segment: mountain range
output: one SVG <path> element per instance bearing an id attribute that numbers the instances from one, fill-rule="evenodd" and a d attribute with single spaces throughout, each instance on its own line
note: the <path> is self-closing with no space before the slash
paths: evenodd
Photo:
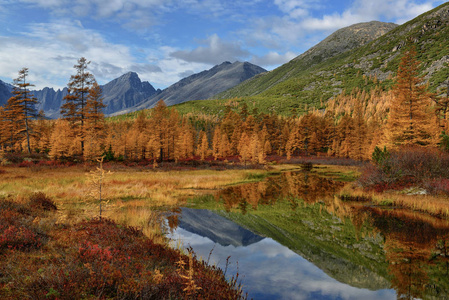
<path id="1" fill-rule="evenodd" d="M 118 113 L 123 113 L 150 108 L 154 106 L 159 100 L 163 99 L 168 106 L 177 104 L 193 100 L 202 100 L 210 98 L 217 94 L 233 87 L 258 74 L 266 72 L 266 70 L 248 62 L 225 62 L 214 67 L 209 70 L 198 73 L 185 78 L 149 98 L 137 105 L 121 111 Z"/>
<path id="2" fill-rule="evenodd" d="M 147 82 L 141 82 L 136 73 L 128 73 L 102 86 L 107 115 L 114 115 L 153 107 L 161 98 L 169 105 L 182 104 L 189 112 L 202 111 L 207 104 L 209 113 L 219 113 L 228 99 L 234 98 L 256 105 L 261 112 L 275 111 L 279 114 L 288 114 L 293 110 L 304 111 L 309 107 L 322 108 L 326 101 L 345 91 L 349 92 L 356 88 L 368 90 L 377 84 L 388 90 L 392 85 L 400 60 L 402 51 L 411 44 L 416 48 L 421 66 L 421 72 L 428 82 L 431 91 L 444 94 L 447 89 L 449 74 L 449 3 L 446 3 L 400 26 L 391 23 L 371 22 L 356 24 L 337 31 L 312 48 L 283 65 L 269 72 L 247 62 L 225 62 L 210 69 L 187 77 L 163 90 L 157 90 Z M 59 108 L 63 96 L 67 93 L 66 89 L 55 91 L 49 88 L 33 92 L 41 102 L 39 108 L 44 110 L 49 117 L 59 117 Z M 0 81 L 0 105 L 4 104 L 9 97 L 12 86 Z"/>
<path id="3" fill-rule="evenodd" d="M 163 90 L 157 90 L 147 81 L 142 82 L 137 73 L 129 72 L 110 82 L 101 86 L 102 90 L 103 102 L 106 106 L 104 111 L 106 115 L 118 114 L 152 107 L 162 98 L 168 106 L 191 100 L 198 100 L 210 98 L 214 95 L 230 88 L 256 75 L 267 71 L 262 68 L 247 62 L 225 62 L 208 70 L 187 77 Z M 68 94 L 67 88 L 55 91 L 53 88 L 43 88 L 45 89 L 32 91 L 32 94 L 40 101 L 36 108 L 44 111 L 47 117 L 52 118 L 58 118 L 61 104 L 63 103 L 63 97 Z M 10 97 L 13 86 L 4 82 L 0 81 L 0 105 L 5 104 Z"/>

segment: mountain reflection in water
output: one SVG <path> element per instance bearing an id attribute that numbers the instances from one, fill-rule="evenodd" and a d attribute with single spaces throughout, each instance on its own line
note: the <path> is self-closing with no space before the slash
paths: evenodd
<path id="1" fill-rule="evenodd" d="M 234 246 L 247 246 L 263 239 L 264 238 L 249 231 L 231 221 L 208 210 L 202 209 L 198 209 L 182 208 L 181 218 L 179 220 L 179 227 L 187 231 L 210 239 L 215 243 L 225 246 L 233 245 Z"/>
<path id="2" fill-rule="evenodd" d="M 196 233 L 184 229 L 180 226 L 174 232 L 169 235 L 175 245 L 179 240 L 185 248 L 192 247 L 197 256 L 219 266 L 223 270 L 227 269 L 227 275 L 231 276 L 238 273 L 243 284 L 244 291 L 248 292 L 249 298 L 258 299 L 376 299 L 397 299 L 393 290 L 386 290 L 372 291 L 365 289 L 359 289 L 339 282 L 329 276 L 313 264 L 294 252 L 270 238 L 260 238 L 257 242 L 239 246 L 231 245 L 223 246 L 218 242 L 224 237 L 220 236 L 216 242 L 209 237 L 205 237 L 198 234 L 203 231 L 203 225 L 197 230 L 191 226 L 187 227 Z M 215 214 L 217 227 L 222 223 L 222 217 Z M 183 208 L 179 223 L 183 223 L 182 218 L 185 211 Z M 209 215 L 207 224 L 215 219 Z M 224 239 L 235 239 L 234 235 Z M 226 259 L 230 257 L 227 265 Z M 242 233 L 246 230 L 241 228 Z"/>
<path id="3" fill-rule="evenodd" d="M 291 172 L 259 182 L 227 188 L 201 200 L 210 202 L 208 206 L 216 208 L 216 214 L 206 210 L 183 209 L 179 219 L 179 227 L 170 237 L 182 241 L 186 248 L 191 246 L 198 256 L 217 264 L 231 276 L 239 273 L 246 291 L 255 299 L 413 299 L 418 298 L 445 299 L 449 297 L 449 222 L 426 215 L 397 210 L 387 210 L 357 202 L 344 201 L 335 196 L 343 186 L 343 183 L 320 177 L 312 172 Z M 231 264 L 226 267 L 226 260 L 229 255 Z"/>

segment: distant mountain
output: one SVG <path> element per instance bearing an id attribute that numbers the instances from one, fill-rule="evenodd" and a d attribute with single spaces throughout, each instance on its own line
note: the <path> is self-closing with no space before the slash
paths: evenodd
<path id="1" fill-rule="evenodd" d="M 149 82 L 142 82 L 136 73 L 132 72 L 129 72 L 114 80 L 102 86 L 102 90 L 104 99 L 103 102 L 106 106 L 105 110 L 105 114 L 110 114 L 139 104 L 145 100 L 160 93 L 160 90 L 156 90 Z"/>
<path id="2" fill-rule="evenodd" d="M 185 78 L 147 99 L 142 103 L 131 108 L 124 110 L 118 113 L 124 113 L 153 107 L 161 98 L 168 106 L 181 103 L 192 100 L 200 100 L 207 99 L 244 81 L 258 74 L 266 72 L 263 68 L 247 62 L 225 62 L 210 69 L 190 76 Z"/>
<path id="3" fill-rule="evenodd" d="M 137 74 L 133 72 L 129 72 L 116 79 L 113 80 L 105 85 L 101 86 L 102 90 L 103 102 L 107 105 L 104 111 L 105 115 L 137 105 L 146 99 L 160 92 L 160 90 L 155 90 L 150 83 L 141 81 Z M 64 96 L 68 94 L 67 88 L 55 90 L 47 87 L 41 90 L 34 90 L 30 92 L 39 100 L 39 104 L 35 107 L 38 111 L 43 110 L 48 118 L 58 118 L 60 115 L 60 106 L 62 105 Z M 0 81 L 0 105 L 4 105 L 11 96 L 12 85 Z"/>
<path id="4" fill-rule="evenodd" d="M 51 118 L 58 118 L 60 114 L 60 107 L 62 103 L 63 98 L 68 94 L 68 90 L 69 89 L 65 88 L 61 90 L 59 89 L 56 91 L 52 88 L 45 87 L 44 89 L 40 90 L 35 90 L 31 92 L 39 101 L 36 107 L 37 111 L 44 110 L 46 117 Z"/>
<path id="5" fill-rule="evenodd" d="M 0 80 L 0 106 L 3 106 L 11 96 L 11 92 L 13 88 L 13 86 Z"/>

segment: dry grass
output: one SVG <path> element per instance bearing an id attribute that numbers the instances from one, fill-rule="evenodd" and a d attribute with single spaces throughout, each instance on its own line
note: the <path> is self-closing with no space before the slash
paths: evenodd
<path id="1" fill-rule="evenodd" d="M 201 193 L 218 189 L 224 186 L 245 182 L 248 178 L 248 174 L 263 173 L 263 170 L 226 170 L 222 171 L 204 170 L 170 171 L 136 170 L 125 169 L 121 170 L 114 170 L 112 174 L 106 175 L 102 190 L 102 198 L 107 202 L 102 215 L 124 224 L 141 228 L 148 236 L 162 241 L 164 228 L 160 228 L 159 222 L 153 221 L 160 218 L 160 211 L 165 210 L 178 206 L 189 198 Z M 74 223 L 97 216 L 99 212 L 99 202 L 89 196 L 92 188 L 89 184 L 88 172 L 96 167 L 74 166 L 71 167 L 45 168 L 34 170 L 29 168 L 9 167 L 1 167 L 0 186 L 0 198 L 13 198 L 18 199 L 25 198 L 36 192 L 42 192 L 54 201 L 59 208 L 60 222 Z"/>
<path id="2" fill-rule="evenodd" d="M 403 192 L 390 190 L 392 191 L 380 193 L 373 191 L 364 191 L 363 189 L 355 187 L 353 184 L 347 184 L 338 194 L 339 198 L 349 196 L 350 199 L 368 199 L 368 201 L 377 206 L 386 207 L 391 207 L 396 209 L 404 209 L 412 211 L 425 213 L 443 219 L 449 219 L 449 198 L 443 195 L 413 194 L 407 194 Z"/>
<path id="3" fill-rule="evenodd" d="M 402 208 L 414 211 L 423 212 L 427 213 L 433 216 L 441 218 L 449 219 L 449 198 L 441 196 L 425 195 L 407 195 L 395 193 L 393 194 L 384 193 L 382 194 L 376 194 L 373 198 L 373 202 L 379 205 L 389 205 L 395 207 Z"/>

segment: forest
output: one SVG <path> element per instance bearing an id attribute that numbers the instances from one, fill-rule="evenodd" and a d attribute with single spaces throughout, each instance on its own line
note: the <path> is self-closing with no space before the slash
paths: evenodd
<path id="1" fill-rule="evenodd" d="M 87 69 L 89 61 L 82 57 L 75 66 L 76 72 L 68 84 L 69 94 L 64 98 L 65 102 L 61 108 L 61 118 L 57 120 L 47 120 L 42 112 L 37 113 L 33 107 L 37 100 L 30 92 L 31 83 L 27 82 L 28 68 L 20 69 L 18 78 L 14 80 L 14 94 L 0 110 L 0 150 L 5 158 L 20 160 L 34 154 L 39 154 L 52 160 L 91 161 L 105 154 L 105 160 L 123 160 L 128 161 L 147 160 L 156 165 L 160 161 L 207 160 L 237 160 L 243 163 L 265 164 L 266 158 L 273 155 L 289 158 L 300 155 L 312 155 L 351 158 L 357 160 L 370 160 L 375 150 L 394 151 L 407 146 L 418 146 L 423 148 L 449 150 L 449 138 L 446 134 L 448 125 L 447 117 L 449 105 L 448 96 L 438 96 L 430 93 L 424 80 L 418 73 L 419 66 L 415 51 L 412 47 L 403 57 L 391 90 L 387 90 L 379 84 L 368 90 L 356 88 L 351 91 L 344 91 L 327 102 L 324 109 L 311 109 L 305 114 L 298 116 L 293 112 L 291 116 L 259 113 L 230 99 L 223 117 L 193 114 L 180 115 L 174 108 L 166 107 L 162 99 L 150 113 L 140 112 L 136 119 L 110 119 L 104 117 L 101 90 L 94 77 Z M 377 79 L 358 74 L 368 80 L 377 82 Z"/>

